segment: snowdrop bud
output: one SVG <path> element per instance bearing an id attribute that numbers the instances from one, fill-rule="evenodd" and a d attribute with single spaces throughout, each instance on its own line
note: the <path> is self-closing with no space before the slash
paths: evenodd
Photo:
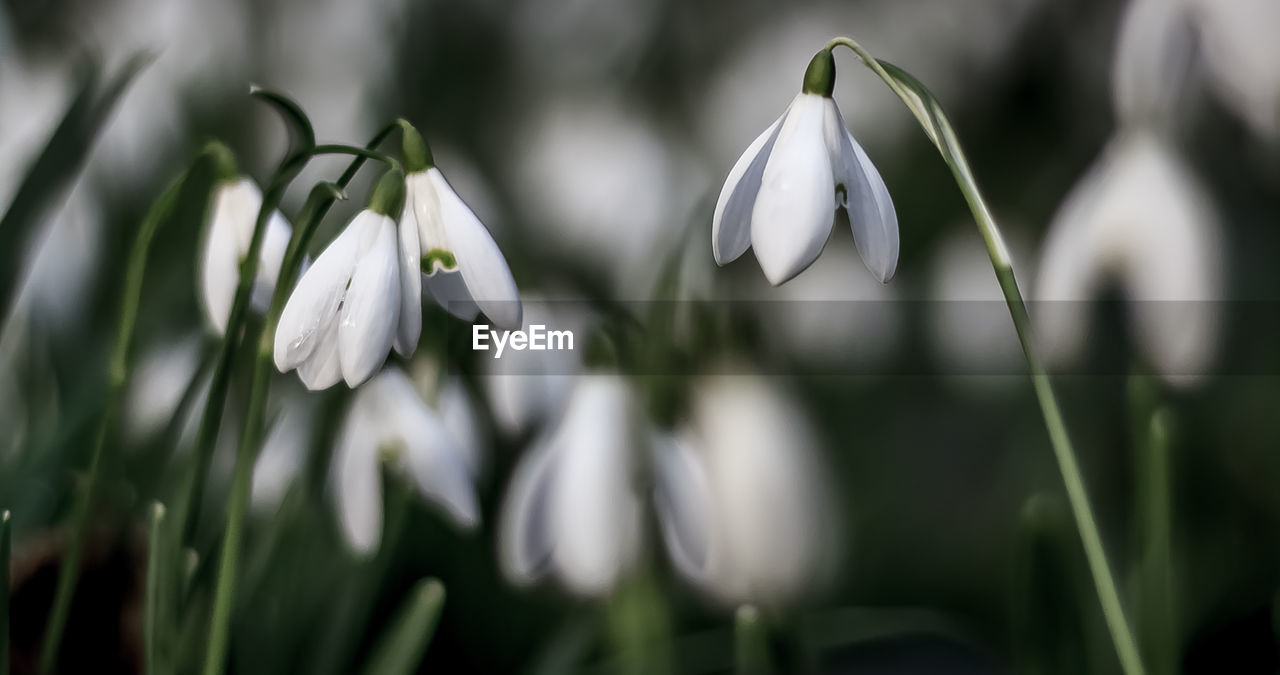
<path id="1" fill-rule="evenodd" d="M 804 76 L 803 88 L 780 118 L 752 142 L 728 174 L 713 215 L 712 233 L 713 253 L 717 264 L 725 265 L 752 248 L 768 281 L 775 286 L 790 280 L 811 265 L 824 248 L 834 222 L 836 208 L 846 210 L 856 244 L 865 264 L 882 283 L 887 283 L 896 269 L 899 245 L 897 219 L 888 190 L 870 159 L 849 133 L 832 97 L 835 69 L 831 51 L 823 49 L 812 59 Z"/>
<path id="2" fill-rule="evenodd" d="M 216 179 L 211 205 L 211 215 L 205 232 L 200 267 L 200 282 L 202 306 L 209 321 L 218 334 L 224 333 L 239 282 L 240 266 L 251 245 L 259 211 L 262 205 L 262 192 L 251 179 L 239 175 L 231 152 L 224 145 L 212 143 L 205 150 L 213 162 Z M 258 313 L 266 312 L 292 232 L 291 226 L 279 211 L 273 211 L 269 216 L 261 244 L 259 262 L 250 297 L 250 309 Z"/>
<path id="3" fill-rule="evenodd" d="M 1096 296 L 1105 282 L 1119 283 L 1131 305 L 1131 321 L 1138 346 L 1150 364 L 1170 382 L 1186 383 L 1203 373 L 1214 352 L 1222 287 L 1220 226 L 1211 200 L 1195 177 L 1159 138 L 1145 130 L 1132 130 L 1112 140 L 1101 158 L 1069 195 L 1052 222 L 1043 251 L 1036 287 L 1038 300 L 1047 300 L 1036 313 L 1037 333 L 1049 362 L 1066 363 L 1079 351 L 1088 324 L 1084 302 Z"/>

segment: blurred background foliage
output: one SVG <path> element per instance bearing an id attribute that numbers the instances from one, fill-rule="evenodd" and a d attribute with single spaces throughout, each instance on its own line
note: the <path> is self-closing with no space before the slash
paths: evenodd
<path id="1" fill-rule="evenodd" d="M 139 49 L 154 55 L 111 112 L 79 172 L 21 243 L 0 232 L 22 290 L 7 305 L 0 380 L 0 506 L 14 512 L 11 625 L 14 673 L 32 667 L 66 541 L 58 528 L 77 483 L 98 406 L 128 247 L 144 209 L 210 137 L 225 140 L 260 182 L 285 148 L 278 121 L 245 94 L 250 81 L 291 93 L 312 116 L 320 140 L 362 144 L 388 120 L 403 115 L 421 128 L 457 190 L 495 234 L 526 297 L 647 300 L 668 251 L 680 251 L 691 297 L 787 301 L 742 307 L 711 350 L 737 354 L 789 387 L 816 426 L 837 494 L 845 551 L 831 585 L 781 618 L 768 634 L 777 662 L 829 672 L 1118 672 L 1035 403 L 1013 347 L 991 355 L 954 348 L 945 305 L 999 299 L 966 209 L 943 163 L 893 95 L 842 53 L 836 97 L 850 126 L 882 172 L 898 209 L 903 246 L 897 279 L 882 288 L 864 272 L 842 227 L 816 266 L 786 287 L 769 290 L 750 259 L 716 270 L 707 244 L 711 211 L 726 169 L 797 91 L 806 61 L 829 37 L 845 33 L 924 80 L 948 108 L 979 179 L 1006 228 L 1024 285 L 1030 283 L 1048 222 L 1115 129 L 1109 71 L 1122 4 L 1113 0 L 877 0 L 833 2 L 571 0 L 375 1 L 5 0 L 0 5 L 0 202 L 7 205 L 88 72 L 116 73 Z M 1274 301 L 1280 288 L 1280 145 L 1275 134 L 1220 93 L 1214 69 L 1197 60 L 1179 102 L 1174 143 L 1221 213 L 1227 263 L 1219 359 L 1250 355 L 1189 387 L 1165 386 L 1131 345 L 1120 304 L 1097 310 L 1089 348 L 1097 369 L 1056 379 L 1131 620 L 1140 616 L 1144 455 L 1153 410 L 1166 414 L 1172 518 L 1173 671 L 1276 672 L 1280 549 L 1280 436 Z M 341 388 L 309 396 L 313 423 L 302 479 L 252 520 L 233 622 L 233 672 L 349 672 L 368 657 L 402 600 L 425 574 L 442 580 L 449 598 L 420 672 L 592 671 L 616 666 L 601 603 L 570 599 L 553 588 L 513 588 L 496 567 L 494 523 L 510 471 L 530 438 L 502 430 L 481 406 L 483 527 L 461 535 L 415 500 L 373 560 L 355 560 L 342 543 L 324 483 L 336 419 L 350 393 Z M 213 341 L 196 304 L 197 227 L 170 227 L 157 239 L 147 272 L 133 387 L 155 386 L 111 440 L 63 660 L 66 672 L 132 672 L 140 666 L 146 504 L 168 494 L 181 393 Z M 683 672 L 726 672 L 734 668 L 733 615 L 677 580 L 656 551 L 635 595 L 670 623 L 672 662 Z M 248 368 L 240 367 L 199 529 L 201 562 L 214 559 Z M 483 399 L 483 365 L 463 345 L 467 329 L 431 314 L 423 345 L 438 344 L 477 401 Z M 295 213 L 312 182 L 335 177 L 343 161 L 316 160 L 285 198 L 285 213 Z M 322 245 L 367 194 L 369 171 L 316 237 Z M 983 309 L 1006 333 L 994 341 L 1013 345 L 1008 317 Z M 279 377 L 275 388 L 302 397 L 294 377 Z"/>

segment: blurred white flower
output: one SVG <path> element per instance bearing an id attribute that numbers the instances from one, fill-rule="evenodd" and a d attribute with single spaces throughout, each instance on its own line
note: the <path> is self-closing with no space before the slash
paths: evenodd
<path id="1" fill-rule="evenodd" d="M 480 515 L 467 455 L 436 412 L 421 399 L 408 377 L 399 368 L 388 368 L 355 393 L 339 434 L 332 465 L 332 478 L 336 503 L 343 532 L 354 551 L 367 555 L 376 550 L 381 538 L 383 515 L 383 483 L 381 469 L 383 465 L 410 480 L 421 495 L 440 506 L 457 527 L 470 530 L 478 524 Z"/>
<path id="2" fill-rule="evenodd" d="M 1022 375 L 1024 367 L 1021 347 L 988 254 L 971 222 L 958 223 L 940 242 L 934 256 L 927 300 L 932 303 L 927 316 L 932 344 L 948 371 L 971 375 Z M 1023 263 L 1025 249 L 1016 237 L 1009 242 L 1020 278 L 1035 278 L 1034 269 Z M 1010 227 L 1011 235 L 1020 230 Z"/>
<path id="3" fill-rule="evenodd" d="M 579 378 L 559 425 L 525 454 L 512 477 L 502 510 L 499 535 L 500 561 L 507 576 L 517 583 L 528 583 L 547 575 L 556 576 L 571 592 L 586 596 L 606 596 L 637 562 L 642 540 L 641 501 L 633 481 L 633 470 L 644 443 L 634 396 L 627 382 L 618 376 L 595 374 Z"/>
<path id="4" fill-rule="evenodd" d="M 133 444 L 146 440 L 164 429 L 178 412 L 177 407 L 199 366 L 201 341 L 199 335 L 190 335 L 177 340 L 144 350 L 129 381 L 124 399 L 123 414 L 123 434 Z M 184 431 L 199 419 L 194 412 L 202 406 L 194 406 L 189 413 L 192 419 L 182 421 Z M 198 395 L 201 400 L 207 398 L 207 391 Z M 207 380 L 201 387 L 207 389 Z"/>
<path id="5" fill-rule="evenodd" d="M 1274 0 L 1186 0 L 1201 37 L 1202 54 L 1214 86 L 1225 103 L 1236 111 L 1259 134 L 1272 137 L 1280 135 L 1280 42 L 1274 38 L 1280 26 L 1280 4 Z"/>
<path id="6" fill-rule="evenodd" d="M 552 242 L 554 252 L 586 265 L 609 280 L 618 296 L 633 299 L 636 288 L 648 289 L 654 270 L 654 250 L 661 250 L 674 228 L 671 215 L 681 198 L 677 159 L 670 145 L 651 120 L 623 102 L 610 99 L 556 99 L 532 117 L 529 126 L 521 130 L 512 145 L 523 149 L 512 164 L 512 183 L 521 190 L 520 203 L 528 208 L 541 240 Z"/>
<path id="7" fill-rule="evenodd" d="M 773 285 L 783 284 L 807 268 L 822 252 L 832 228 L 837 207 L 846 209 L 858 249 L 865 263 L 881 282 L 888 282 L 896 269 L 899 245 L 897 219 L 887 188 L 874 166 L 846 128 L 831 94 L 834 86 L 834 59 L 827 49 L 815 56 L 805 74 L 803 91 L 795 97 L 783 115 L 753 141 L 729 173 L 716 206 L 712 227 L 713 251 L 716 262 L 724 266 L 752 247 L 766 277 Z"/>
<path id="8" fill-rule="evenodd" d="M 246 176 L 220 182 L 214 192 L 210 220 L 204 236 L 200 270 L 202 308 L 218 335 L 225 333 L 239 279 L 240 265 L 249 251 L 259 210 L 262 204 L 262 194 L 255 182 Z M 262 240 L 259 260 L 250 298 L 250 309 L 258 314 L 266 313 L 293 229 L 278 209 L 270 214 Z"/>
<path id="9" fill-rule="evenodd" d="M 1037 335 L 1051 364 L 1072 358 L 1079 350 L 1086 334 L 1088 309 L 1083 302 L 1095 296 L 1107 281 L 1117 282 L 1129 302 L 1136 341 L 1152 367 L 1171 381 L 1183 381 L 1203 372 L 1212 357 L 1216 341 L 1218 306 L 1223 292 L 1220 226 L 1211 201 L 1202 186 L 1169 148 L 1153 132 L 1132 128 L 1113 139 L 1098 161 L 1070 193 L 1052 222 L 1043 251 L 1035 295 L 1040 302 L 1036 315 Z"/>
<path id="10" fill-rule="evenodd" d="M 411 173 L 406 177 L 406 200 L 402 217 L 401 246 L 406 259 L 406 271 L 420 267 L 425 274 L 425 286 L 432 297 L 449 312 L 466 321 L 474 320 L 481 311 L 498 327 L 513 330 L 521 326 L 521 307 L 517 287 L 506 261 L 490 233 L 454 191 L 437 167 Z M 416 346 L 420 325 L 420 290 L 423 280 L 416 274 L 404 274 L 403 329 L 409 331 L 399 336 L 397 340 Z"/>
<path id="11" fill-rule="evenodd" d="M 251 505 L 255 511 L 267 515 L 278 509 L 290 486 L 303 471 L 314 425 L 317 421 L 314 407 L 305 396 L 292 396 L 284 401 L 278 418 L 272 426 L 263 442 L 262 448 L 254 464 L 251 487 Z"/>
<path id="12" fill-rule="evenodd" d="M 1187 73 L 1193 47 L 1185 10 L 1185 0 L 1130 0 L 1122 18 L 1112 68 L 1113 102 L 1121 125 L 1136 124 L 1167 123 L 1169 115 L 1177 110 L 1177 100 Z"/>
<path id="13" fill-rule="evenodd" d="M 775 606 L 794 602 L 822 581 L 837 550 L 829 490 L 820 462 L 815 434 L 801 410 L 768 381 L 754 375 L 721 375 L 706 379 L 693 389 L 691 425 L 655 446 L 657 507 L 662 533 L 677 569 L 689 580 L 731 607 L 746 603 Z"/>
<path id="14" fill-rule="evenodd" d="M 414 301 L 402 286 L 402 278 L 419 274 L 413 256 L 403 255 L 397 239 L 397 224 L 390 213 L 401 213 L 403 178 L 397 173 L 388 171 L 375 190 L 369 208 L 358 213 L 303 274 L 281 314 L 274 341 L 274 361 L 281 373 L 297 368 L 300 379 L 311 390 L 325 389 L 342 380 L 354 388 L 372 376 L 383 364 L 392 346 L 407 357 L 416 347 L 420 316 L 404 317 L 418 327 L 402 327 L 401 304 Z M 399 242 L 416 239 L 412 222 L 400 223 Z M 411 344 L 399 337 L 413 333 Z"/>

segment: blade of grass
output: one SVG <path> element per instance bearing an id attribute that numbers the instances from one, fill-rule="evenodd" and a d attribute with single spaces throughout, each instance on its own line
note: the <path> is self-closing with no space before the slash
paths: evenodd
<path id="1" fill-rule="evenodd" d="M 151 60 L 151 55 L 139 54 L 130 59 L 105 85 L 100 86 L 101 75 L 95 67 L 85 72 L 78 90 L 41 152 L 28 169 L 0 223 L 0 317 L 8 317 L 11 302 L 15 301 L 17 276 L 22 270 L 21 257 L 26 249 L 25 243 L 31 240 L 31 230 L 39 224 L 41 218 L 67 190 L 82 170 L 91 148 L 114 107 L 135 77 Z"/>
<path id="2" fill-rule="evenodd" d="M 434 635 L 445 600 L 445 587 L 435 578 L 426 578 L 417 583 L 399 609 L 390 626 L 380 638 L 363 672 L 369 675 L 409 675 L 417 670 Z"/>
<path id="3" fill-rule="evenodd" d="M 129 372 L 134 330 L 140 305 L 145 270 L 152 240 L 161 226 L 169 219 L 186 179 L 185 174 L 172 183 L 150 208 L 139 227 L 127 265 L 119 321 L 112 353 L 108 366 L 105 406 L 101 413 L 91 449 L 84 484 L 77 493 L 70 518 L 71 537 L 66 556 L 61 564 L 52 608 L 41 651 L 39 672 L 54 673 L 62 635 L 68 618 L 79 573 L 80 562 L 104 447 L 113 427 Z"/>

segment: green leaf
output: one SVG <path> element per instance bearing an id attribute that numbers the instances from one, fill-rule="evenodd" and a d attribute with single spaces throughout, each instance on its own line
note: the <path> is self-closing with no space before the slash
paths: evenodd
<path id="1" fill-rule="evenodd" d="M 161 652 L 163 641 L 159 633 L 167 624 L 164 610 L 168 599 L 165 590 L 169 568 L 169 556 L 165 555 L 169 543 L 164 533 L 165 507 L 159 502 L 152 504 L 150 515 L 148 547 L 148 562 L 146 576 L 144 615 L 144 653 L 145 672 L 149 675 L 156 675 L 164 671 L 161 659 Z"/>
<path id="2" fill-rule="evenodd" d="M 78 91 L 41 152 L 28 169 L 0 222 L 0 289 L 1 303 L 13 302 L 15 284 L 22 268 L 21 259 L 34 229 L 49 210 L 67 191 L 81 171 L 92 147 L 110 113 L 133 79 L 152 59 L 147 53 L 133 56 L 105 85 L 101 83 L 101 72 L 91 67 L 82 75 Z M 0 304 L 0 316 L 8 316 L 8 305 Z"/>
<path id="3" fill-rule="evenodd" d="M 278 174 L 287 174 L 291 177 L 296 174 L 308 157 L 311 150 L 316 144 L 314 129 L 308 117 L 299 105 L 288 96 L 255 85 L 250 88 L 250 95 L 259 98 L 273 106 L 281 116 L 289 130 L 291 142 L 290 151 L 283 160 Z"/>
<path id="4" fill-rule="evenodd" d="M 399 609 L 391 625 L 380 638 L 364 671 L 370 675 L 389 675 L 408 674 L 416 671 L 433 637 L 445 599 L 445 587 L 435 578 L 425 578 L 417 583 Z"/>
<path id="5" fill-rule="evenodd" d="M 1012 593 L 1012 625 L 1014 630 L 1015 660 L 1019 671 L 1031 675 L 1064 675 L 1089 671 L 1083 617 L 1077 598 L 1084 592 L 1080 554 L 1073 544 L 1073 535 L 1066 509 L 1057 499 L 1044 495 L 1036 495 L 1029 499 L 1023 508 L 1019 524 Z"/>

